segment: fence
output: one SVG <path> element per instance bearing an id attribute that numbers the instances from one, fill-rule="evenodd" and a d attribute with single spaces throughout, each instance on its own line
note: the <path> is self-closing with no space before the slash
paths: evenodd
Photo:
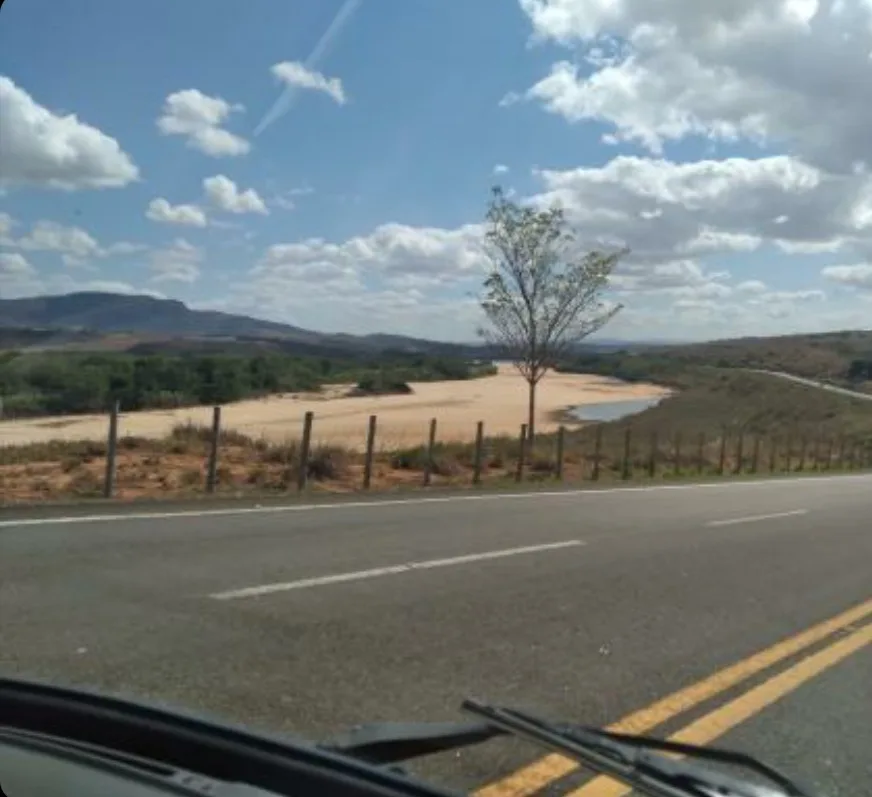
<path id="1" fill-rule="evenodd" d="M 388 452 L 388 466 L 394 471 L 418 472 L 418 486 L 429 487 L 437 481 L 481 485 L 489 476 L 515 483 L 529 480 L 588 481 L 748 475 L 768 473 L 850 471 L 872 467 L 872 440 L 867 436 L 787 434 L 766 436 L 724 426 L 718 434 L 654 431 L 643 435 L 630 424 L 606 427 L 600 425 L 569 431 L 563 427 L 530 443 L 525 425 L 520 425 L 516 438 L 487 438 L 485 422 L 476 423 L 473 443 L 439 442 L 437 419 L 433 418 L 420 447 Z M 293 450 L 288 450 L 283 489 L 305 490 L 312 480 L 324 479 L 324 468 L 317 465 L 324 452 L 318 447 L 313 454 L 315 415 L 307 412 Z M 209 430 L 197 430 L 206 440 L 200 488 L 211 494 L 222 488 L 222 440 L 229 439 L 221 426 L 221 407 L 215 407 Z M 367 426 L 365 449 L 355 456 L 358 465 L 351 489 L 372 490 L 377 456 L 378 418 L 372 415 Z M 109 416 L 102 495 L 108 499 L 116 495 L 119 437 L 119 409 L 116 404 Z M 416 479 L 405 479 L 402 484 L 415 485 Z M 444 478 L 452 466 L 451 478 Z"/>

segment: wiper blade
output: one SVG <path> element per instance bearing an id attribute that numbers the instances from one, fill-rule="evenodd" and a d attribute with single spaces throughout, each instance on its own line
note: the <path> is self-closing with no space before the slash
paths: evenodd
<path id="1" fill-rule="evenodd" d="M 449 723 L 377 723 L 354 727 L 343 735 L 319 744 L 321 748 L 351 756 L 359 760 L 378 765 L 394 764 L 418 757 L 452 750 L 480 743 L 510 733 L 485 722 L 469 723 Z"/>
<path id="2" fill-rule="evenodd" d="M 519 737 L 524 737 L 574 759 L 596 773 L 613 777 L 656 797 L 786 797 L 811 797 L 810 793 L 774 769 L 743 753 L 705 748 L 646 737 L 624 735 L 573 724 L 549 722 L 517 710 L 491 706 L 474 700 L 465 700 L 462 708 L 494 726 Z M 771 781 L 774 788 L 760 786 L 714 771 L 702 765 L 700 761 L 740 766 Z M 693 760 L 675 760 L 663 754 L 677 754 Z"/>

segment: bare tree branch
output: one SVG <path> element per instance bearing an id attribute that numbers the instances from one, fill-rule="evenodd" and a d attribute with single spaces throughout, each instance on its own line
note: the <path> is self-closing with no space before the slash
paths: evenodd
<path id="1" fill-rule="evenodd" d="M 607 306 L 602 300 L 612 272 L 627 250 L 612 252 L 591 251 L 578 259 L 575 239 L 568 227 L 563 210 L 558 207 L 541 210 L 521 206 L 509 200 L 500 187 L 494 187 L 487 215 L 486 253 L 492 266 L 484 283 L 480 303 L 490 324 L 479 332 L 488 342 L 497 347 L 511 360 L 530 387 L 528 428 L 531 440 L 534 432 L 535 387 L 544 375 L 575 345 L 610 321 L 620 311 L 621 306 Z"/>

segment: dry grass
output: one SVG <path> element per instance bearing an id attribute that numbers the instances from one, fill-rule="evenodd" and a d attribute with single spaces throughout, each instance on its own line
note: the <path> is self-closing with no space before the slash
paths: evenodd
<path id="1" fill-rule="evenodd" d="M 756 375 L 713 371 L 689 381 L 685 390 L 629 420 L 566 431 L 562 475 L 568 483 L 596 479 L 603 482 L 642 478 L 669 479 L 746 472 L 783 472 L 872 466 L 872 404 Z M 97 441 L 50 441 L 0 448 L 0 496 L 3 503 L 101 496 L 106 465 L 106 445 Z M 127 436 L 118 440 L 116 494 L 121 499 L 194 495 L 204 492 L 211 437 L 209 427 L 188 422 L 177 424 L 161 439 Z M 297 490 L 301 447 L 296 439 L 281 441 L 227 430 L 220 436 L 217 492 L 236 495 Z M 423 485 L 428 465 L 431 485 L 472 485 L 477 454 L 473 443 L 449 441 L 437 442 L 430 461 L 425 445 L 390 446 L 391 441 L 380 441 L 373 461 L 371 488 L 379 490 Z M 314 440 L 308 457 L 307 480 L 313 491 L 348 492 L 363 488 L 364 454 L 357 448 Z M 480 480 L 486 484 L 512 483 L 517 477 L 521 446 L 517 437 L 505 435 L 485 438 L 481 458 Z M 532 451 L 525 452 L 524 481 L 547 481 L 557 477 L 557 434 L 540 434 Z"/>

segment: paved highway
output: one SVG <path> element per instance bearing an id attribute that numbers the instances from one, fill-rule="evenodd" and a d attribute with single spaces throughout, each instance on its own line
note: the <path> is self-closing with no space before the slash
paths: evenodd
<path id="1" fill-rule="evenodd" d="M 792 770 L 826 795 L 872 796 L 872 520 L 872 475 L 506 495 L 494 493 L 310 505 L 124 512 L 113 518 L 52 512 L 0 515 L 0 673 L 86 685 L 201 710 L 269 729 L 322 737 L 363 720 L 451 720 L 465 695 L 523 707 L 548 715 L 760 750 L 773 764 Z M 420 762 L 414 769 L 429 778 L 488 797 L 570 794 L 591 797 L 625 793 L 525 744 L 506 741 Z"/>

